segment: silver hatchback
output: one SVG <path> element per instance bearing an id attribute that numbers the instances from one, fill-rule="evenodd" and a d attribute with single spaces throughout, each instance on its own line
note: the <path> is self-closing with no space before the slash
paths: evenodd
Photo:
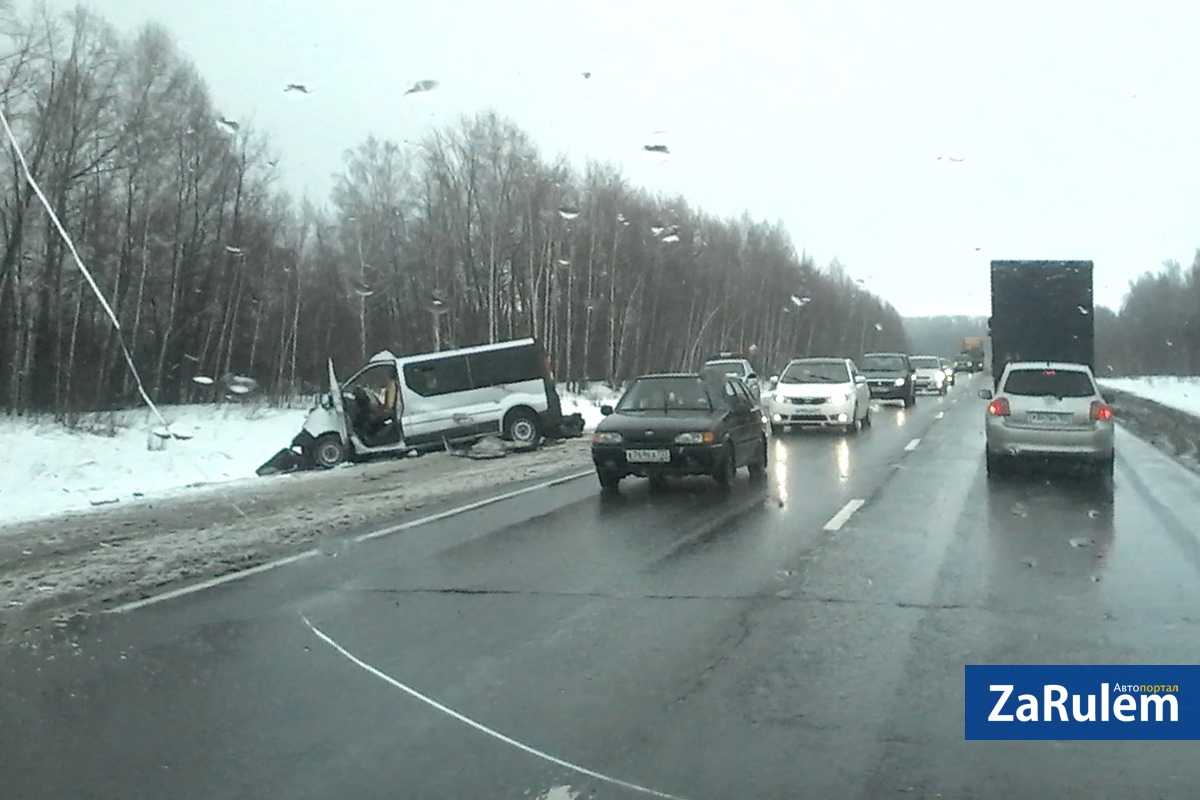
<path id="1" fill-rule="evenodd" d="M 1099 390 L 1091 369 L 1085 364 L 1046 362 L 1013 362 L 1006 366 L 997 384 L 997 391 L 981 390 L 978 396 L 990 401 L 986 413 L 986 457 L 989 476 L 1001 473 L 1013 458 L 1022 456 L 1062 458 L 1083 461 L 1105 475 L 1112 476 L 1114 459 L 1114 424 L 1110 398 Z"/>

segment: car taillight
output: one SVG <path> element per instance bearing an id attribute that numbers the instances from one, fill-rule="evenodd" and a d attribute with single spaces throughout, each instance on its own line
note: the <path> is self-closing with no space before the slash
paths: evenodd
<path id="1" fill-rule="evenodd" d="M 1095 420 L 1110 420 L 1113 416 L 1112 408 L 1107 404 L 1101 401 L 1093 401 L 1090 408 L 1090 419 Z"/>
<path id="2" fill-rule="evenodd" d="M 1011 416 L 1011 409 L 1008 400 L 1002 397 L 993 399 L 988 406 L 988 414 L 994 416 Z"/>

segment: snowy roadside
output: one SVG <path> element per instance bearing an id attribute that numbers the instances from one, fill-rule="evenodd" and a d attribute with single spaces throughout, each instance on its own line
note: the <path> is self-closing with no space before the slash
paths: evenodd
<path id="1" fill-rule="evenodd" d="M 399 515 L 462 496 L 518 482 L 554 477 L 589 468 L 588 439 L 567 440 L 530 453 L 515 453 L 499 459 L 478 461 L 444 454 L 347 466 L 326 472 L 309 472 L 216 486 L 197 494 L 145 500 L 128 506 L 108 506 L 85 512 L 23 522 L 0 529 L 0 635 L 11 634 L 42 624 L 53 614 L 70 614 L 113 603 L 141 598 L 170 583 L 232 572 L 310 547 L 314 542 L 389 522 Z"/>

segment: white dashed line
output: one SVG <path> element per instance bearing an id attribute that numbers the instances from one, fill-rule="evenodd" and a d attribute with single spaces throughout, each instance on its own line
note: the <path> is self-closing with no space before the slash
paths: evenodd
<path id="1" fill-rule="evenodd" d="M 278 559 L 243 570 L 216 577 L 150 597 L 128 603 L 105 610 L 110 614 L 125 613 L 151 605 L 202 591 L 303 560 L 319 554 L 320 550 L 313 549 Z M 480 500 L 356 537 L 352 541 L 359 543 L 393 534 L 480 508 L 541 489 L 550 488 L 593 474 L 595 470 L 586 470 Z"/>
<path id="2" fill-rule="evenodd" d="M 910 441 L 905 447 L 905 451 L 910 452 L 916 449 L 920 442 L 920 438 L 915 438 Z"/>
<path id="3" fill-rule="evenodd" d="M 828 531 L 839 531 L 855 512 L 865 504 L 865 499 L 853 499 L 846 503 L 824 526 L 823 530 Z"/>

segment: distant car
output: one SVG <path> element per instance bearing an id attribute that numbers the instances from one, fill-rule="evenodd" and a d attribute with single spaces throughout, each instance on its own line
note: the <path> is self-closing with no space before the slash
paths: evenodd
<path id="1" fill-rule="evenodd" d="M 956 373 L 972 373 L 975 371 L 973 362 L 967 358 L 959 358 L 954 360 L 953 367 Z"/>
<path id="2" fill-rule="evenodd" d="M 1112 476 L 1114 464 L 1114 425 L 1111 397 L 1100 390 L 1090 367 L 1083 364 L 1047 362 L 1012 362 L 1006 366 L 997 384 L 998 391 L 980 390 L 979 397 L 990 401 L 986 413 L 986 463 L 989 476 L 1001 475 L 1013 459 L 1024 456 L 1062 458 L 1083 461 L 1103 475 Z"/>
<path id="3" fill-rule="evenodd" d="M 868 381 L 870 396 L 874 399 L 903 401 L 905 407 L 913 407 L 916 403 L 915 372 L 907 354 L 878 352 L 865 354 L 859 363 L 859 369 Z"/>
<path id="4" fill-rule="evenodd" d="M 766 405 L 772 431 L 792 425 L 840 426 L 848 433 L 856 433 L 864 426 L 870 425 L 870 391 L 865 377 L 861 375 L 852 360 L 844 358 L 805 358 L 792 360 L 773 383 Z"/>
<path id="5" fill-rule="evenodd" d="M 751 391 L 756 402 L 761 402 L 761 388 L 759 378 L 751 362 L 746 358 L 733 354 L 722 354 L 722 356 L 711 358 L 705 362 L 700 371 L 703 374 L 714 374 L 735 376 L 743 380 Z"/>
<path id="6" fill-rule="evenodd" d="M 615 491 L 626 476 L 649 477 L 652 486 L 661 486 L 669 476 L 709 475 L 723 486 L 730 486 L 739 467 L 747 467 L 753 478 L 764 478 L 768 460 L 767 430 L 762 411 L 740 378 L 717 374 L 675 373 L 640 376 L 631 384 L 614 407 L 606 405 L 600 408 L 604 416 L 592 436 L 592 458 L 602 490 Z"/>
<path id="7" fill-rule="evenodd" d="M 933 392 L 943 395 L 947 392 L 946 376 L 942 368 L 941 359 L 935 356 L 921 355 L 910 356 L 909 360 L 915 373 L 914 383 L 917 390 Z"/>
<path id="8" fill-rule="evenodd" d="M 946 383 L 950 386 L 954 386 L 956 382 L 956 372 L 953 366 L 949 360 L 945 358 L 939 358 L 942 370 L 946 377 Z"/>

